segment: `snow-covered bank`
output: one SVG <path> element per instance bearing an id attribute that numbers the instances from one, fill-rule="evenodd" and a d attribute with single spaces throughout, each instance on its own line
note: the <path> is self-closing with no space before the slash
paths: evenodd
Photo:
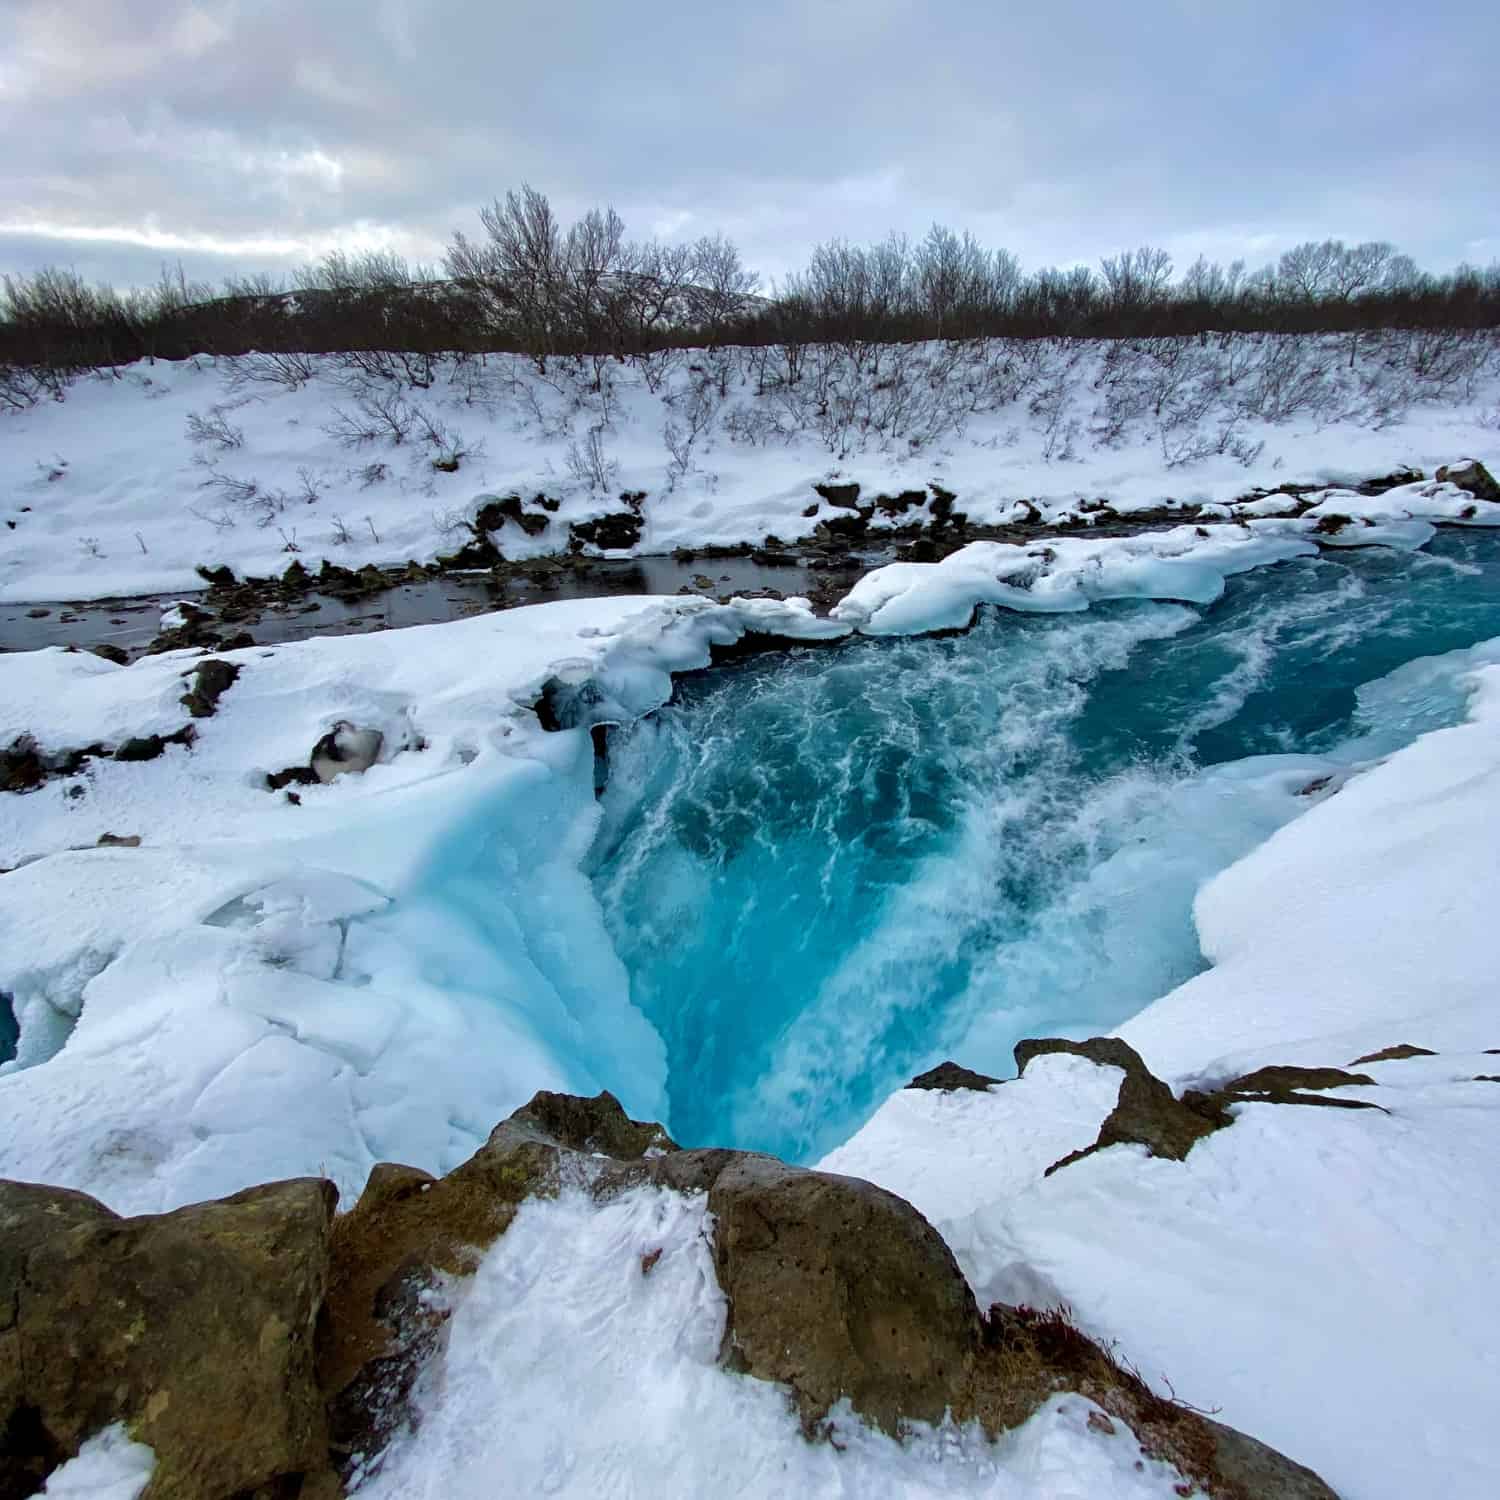
<path id="1" fill-rule="evenodd" d="M 753 600 L 737 606 L 621 600 L 558 604 L 433 627 L 230 654 L 242 673 L 190 748 L 174 745 L 151 762 L 94 761 L 86 774 L 0 803 L 7 864 L 39 855 L 0 882 L 3 977 L 20 1029 L 20 1055 L 0 1084 L 16 1125 L 0 1148 L 0 1173 L 77 1185 L 118 1207 L 155 1211 L 271 1175 L 324 1170 L 353 1192 L 376 1160 L 397 1157 L 443 1169 L 467 1157 L 495 1122 L 538 1088 L 616 1089 L 642 1112 L 661 1111 L 661 1046 L 635 1010 L 579 867 L 596 819 L 588 735 L 544 733 L 529 706 L 549 678 L 588 680 L 606 713 L 643 714 L 670 695 L 672 671 L 707 665 L 710 649 L 754 628 L 824 638 L 842 631 L 792 606 Z M 190 653 L 153 657 L 127 670 L 84 654 L 51 651 L 3 657 L 8 742 L 21 724 L 44 745 L 115 743 L 178 726 Z M 312 744 L 338 719 L 383 732 L 382 761 L 363 775 L 284 796 L 265 790 L 265 774 L 307 759 Z M 104 834 L 145 839 L 143 848 L 88 848 Z"/>
<path id="2" fill-rule="evenodd" d="M 552 361 L 544 377 L 519 356 L 458 365 L 442 361 L 431 387 L 410 390 L 352 374 L 336 357 L 311 358 L 309 379 L 243 380 L 257 362 L 163 361 L 97 373 L 74 384 L 63 401 L 0 417 L 0 600 L 113 597 L 197 587 L 196 565 L 230 565 L 238 574 L 280 574 L 295 557 L 307 565 L 423 562 L 459 546 L 484 499 L 514 495 L 526 504 L 494 536 L 508 559 L 566 551 L 575 525 L 623 515 L 624 532 L 596 537 L 598 545 L 642 552 L 804 538 L 850 525 L 851 512 L 813 489 L 832 480 L 892 501 L 868 516 L 869 536 L 957 510 L 977 524 L 1054 523 L 1147 510 L 1226 506 L 1255 489 L 1351 483 L 1411 467 L 1428 473 L 1462 453 L 1493 457 L 1500 378 L 1491 355 L 1455 386 L 1383 361 L 1373 340 L 1358 371 L 1344 369 L 1346 347 L 1338 340 L 1246 338 L 1110 344 L 993 341 L 889 350 L 885 367 L 865 369 L 828 350 L 810 351 L 806 376 L 777 384 L 746 350 L 697 351 L 647 366 Z"/>

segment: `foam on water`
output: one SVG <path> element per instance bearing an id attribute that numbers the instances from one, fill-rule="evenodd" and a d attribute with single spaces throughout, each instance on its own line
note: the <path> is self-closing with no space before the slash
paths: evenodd
<path id="1" fill-rule="evenodd" d="M 1190 913 L 1198 886 L 1309 805 L 1308 786 L 1463 715 L 1462 671 L 1484 655 L 1465 649 L 1500 632 L 1500 541 L 1470 533 L 1443 535 L 1425 557 L 1370 551 L 1282 564 L 1234 579 L 1216 605 L 1116 604 L 1069 616 L 985 614 L 966 636 L 852 642 L 831 650 L 800 650 L 684 680 L 669 708 L 612 736 L 610 780 L 589 868 L 610 935 L 630 974 L 632 997 L 666 1043 L 671 1129 L 684 1143 L 752 1146 L 807 1160 L 843 1139 L 890 1089 L 942 1055 L 1003 1075 L 1014 1040 L 1037 1032 L 1086 1034 L 1113 1026 L 1202 967 Z"/>

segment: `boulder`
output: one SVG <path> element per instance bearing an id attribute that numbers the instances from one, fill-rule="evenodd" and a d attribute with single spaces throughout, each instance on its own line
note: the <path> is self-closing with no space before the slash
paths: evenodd
<path id="1" fill-rule="evenodd" d="M 122 648 L 111 643 L 100 643 L 88 648 L 90 653 L 117 665 L 127 665 L 130 660 L 128 652 Z"/>
<path id="2" fill-rule="evenodd" d="M 1480 500 L 1500 503 L 1500 486 L 1482 463 L 1472 459 L 1463 459 L 1451 465 L 1439 467 L 1434 477 L 1438 482 L 1449 482 Z"/>
<path id="3" fill-rule="evenodd" d="M 215 713 L 221 696 L 236 681 L 240 671 L 239 665 L 211 658 L 199 662 L 196 667 L 192 687 L 179 700 L 194 718 L 210 717 Z"/>
<path id="4" fill-rule="evenodd" d="M 36 1493 L 51 1470 L 69 1456 L 39 1419 L 35 1408 L 27 1399 L 23 1382 L 17 1312 L 26 1258 L 40 1243 L 69 1230 L 108 1222 L 118 1217 L 91 1197 L 71 1190 L 0 1180 L 0 1500 L 17 1500 Z"/>
<path id="5" fill-rule="evenodd" d="M 47 766 L 35 740 L 30 734 L 20 734 L 7 746 L 0 749 L 0 791 L 24 792 L 40 787 L 47 777 Z"/>
<path id="6" fill-rule="evenodd" d="M 346 720 L 340 720 L 316 742 L 311 753 L 309 767 L 319 783 L 327 784 L 344 774 L 363 774 L 377 761 L 383 745 L 383 735 L 379 730 L 359 727 Z"/>
<path id="7" fill-rule="evenodd" d="M 830 506 L 852 510 L 857 508 L 861 488 L 859 483 L 822 483 L 814 485 L 815 492 Z"/>
<path id="8" fill-rule="evenodd" d="M 943 1239 L 911 1204 L 865 1181 L 786 1166 L 773 1158 L 739 1153 L 716 1176 L 707 1199 L 715 1220 L 715 1267 L 729 1306 L 723 1355 L 732 1368 L 791 1387 L 805 1424 L 816 1423 L 842 1398 L 875 1423 L 894 1434 L 906 1420 L 940 1421 L 947 1410 L 961 1406 L 979 1344 L 980 1316 L 968 1285 Z"/>
<path id="9" fill-rule="evenodd" d="M 604 515 L 593 520 L 572 523 L 570 527 L 571 545 L 575 551 L 585 545 L 595 546 L 603 550 L 625 550 L 634 548 L 639 543 L 642 524 L 641 516 L 633 511 L 621 511 Z"/>
<path id="10" fill-rule="evenodd" d="M 984 1091 L 1001 1080 L 969 1070 L 950 1059 L 915 1077 L 908 1083 L 907 1088 L 912 1089 L 951 1091 L 959 1090 Z"/>
<path id="11" fill-rule="evenodd" d="M 322 1397 L 314 1373 L 314 1327 L 324 1297 L 335 1190 L 327 1181 L 303 1179 L 272 1184 L 167 1214 L 122 1219 L 82 1196 L 6 1184 L 0 1198 L 22 1229 L 7 1231 L 0 1274 L 13 1279 L 14 1345 L 20 1372 L 8 1417 L 64 1459 L 101 1428 L 120 1421 L 156 1454 L 151 1500 L 216 1500 L 276 1484 L 293 1494 L 306 1477 L 326 1474 L 328 1449 Z"/>

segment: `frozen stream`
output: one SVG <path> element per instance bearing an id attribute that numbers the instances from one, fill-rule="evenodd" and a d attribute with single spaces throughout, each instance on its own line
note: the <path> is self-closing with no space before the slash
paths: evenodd
<path id="1" fill-rule="evenodd" d="M 1107 1030 L 1203 967 L 1190 915 L 1196 889 L 1337 783 L 1342 771 L 1463 716 L 1457 677 L 1467 660 L 1419 661 L 1500 636 L 1500 537 L 1444 532 L 1423 554 L 1351 550 L 1237 576 L 1213 607 L 1132 602 L 1059 617 L 987 612 L 965 636 L 853 641 L 833 650 L 801 649 L 684 679 L 667 709 L 611 736 L 611 776 L 589 870 L 634 998 L 666 1043 L 671 1128 L 682 1143 L 751 1146 L 809 1160 L 846 1137 L 888 1091 L 943 1055 L 1005 1076 L 1012 1042 L 1027 1034 Z"/>

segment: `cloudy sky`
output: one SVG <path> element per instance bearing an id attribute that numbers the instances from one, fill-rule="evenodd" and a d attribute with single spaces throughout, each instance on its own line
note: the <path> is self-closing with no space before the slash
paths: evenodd
<path id="1" fill-rule="evenodd" d="M 0 271 L 64 263 L 91 277 L 140 283 L 180 259 L 190 275 L 285 269 L 332 248 L 386 247 L 433 260 L 454 227 L 474 228 L 478 204 L 525 180 L 545 190 L 564 214 L 613 201 L 633 233 L 676 237 L 723 229 L 768 277 L 790 268 L 821 238 L 869 239 L 942 221 L 1014 250 L 1028 266 L 1090 261 L 1130 244 L 1163 244 L 1183 265 L 1199 252 L 1258 264 L 1305 237 L 1389 238 L 1432 269 L 1500 259 L 1500 97 L 1492 83 L 1500 20 L 1496 0 L 1011 0 L 769 0 L 736 5 L 660 0 L 0 0 Z"/>

